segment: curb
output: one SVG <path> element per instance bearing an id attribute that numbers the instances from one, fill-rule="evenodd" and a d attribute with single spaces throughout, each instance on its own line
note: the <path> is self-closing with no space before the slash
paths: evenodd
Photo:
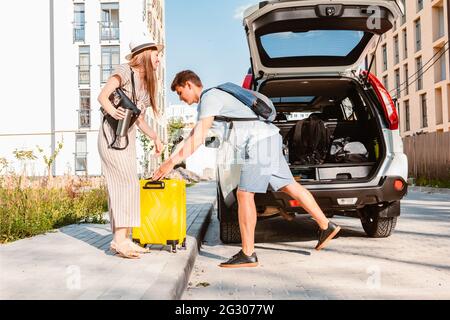
<path id="1" fill-rule="evenodd" d="M 412 191 L 421 192 L 425 192 L 441 194 L 450 194 L 450 189 L 444 188 L 436 188 L 428 187 L 414 186 L 410 186 L 409 185 L 408 190 Z"/>
<path id="2" fill-rule="evenodd" d="M 210 206 L 209 210 L 201 217 L 198 217 L 193 226 L 194 229 L 191 235 L 187 236 L 187 246 L 186 255 L 180 256 L 179 259 L 180 264 L 174 263 L 168 265 L 156 281 L 144 294 L 141 298 L 143 300 L 180 300 L 187 287 L 191 273 L 200 250 L 201 244 L 211 220 L 212 215 L 215 207 L 215 200 Z"/>

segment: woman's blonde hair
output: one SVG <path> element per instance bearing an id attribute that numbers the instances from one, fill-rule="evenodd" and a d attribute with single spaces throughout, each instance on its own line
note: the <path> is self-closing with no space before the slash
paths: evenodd
<path id="1" fill-rule="evenodd" d="M 151 106 L 155 115 L 155 116 L 159 117 L 158 107 L 156 102 L 157 84 L 157 79 L 153 64 L 152 65 L 151 54 L 152 50 L 146 50 L 136 55 L 130 60 L 129 65 L 132 67 L 140 69 L 144 69 L 143 77 L 140 78 L 144 80 L 144 86 L 145 90 L 147 90 L 150 101 Z"/>

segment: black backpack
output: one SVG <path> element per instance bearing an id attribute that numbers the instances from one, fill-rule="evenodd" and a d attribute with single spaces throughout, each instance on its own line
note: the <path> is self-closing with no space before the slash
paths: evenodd
<path id="1" fill-rule="evenodd" d="M 296 165 L 316 165 L 324 163 L 329 151 L 330 145 L 330 134 L 325 125 L 324 121 L 315 115 L 312 115 L 308 118 L 297 122 L 296 126 L 292 129 L 286 138 L 288 140 L 290 163 Z"/>

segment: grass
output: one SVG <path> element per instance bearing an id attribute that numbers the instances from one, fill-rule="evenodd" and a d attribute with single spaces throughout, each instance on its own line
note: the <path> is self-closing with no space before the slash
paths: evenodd
<path id="1" fill-rule="evenodd" d="M 417 186 L 429 187 L 440 188 L 450 188 L 450 180 L 430 179 L 428 179 L 424 177 L 418 177 L 420 178 L 416 179 L 415 184 Z"/>
<path id="2" fill-rule="evenodd" d="M 78 223 L 104 223 L 103 215 L 108 209 L 106 188 L 102 186 L 90 187 L 88 181 L 80 182 L 73 178 L 69 178 L 49 183 L 41 180 L 33 181 L 23 177 L 2 177 L 0 183 L 0 243 L 6 243 L 41 234 L 68 225 Z"/>

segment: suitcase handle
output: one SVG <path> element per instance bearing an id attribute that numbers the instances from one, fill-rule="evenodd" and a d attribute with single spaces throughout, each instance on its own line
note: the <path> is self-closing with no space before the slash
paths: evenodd
<path id="1" fill-rule="evenodd" d="M 155 189 L 165 189 L 165 183 L 162 181 L 148 181 L 143 188 L 144 189 L 148 190 Z"/>

